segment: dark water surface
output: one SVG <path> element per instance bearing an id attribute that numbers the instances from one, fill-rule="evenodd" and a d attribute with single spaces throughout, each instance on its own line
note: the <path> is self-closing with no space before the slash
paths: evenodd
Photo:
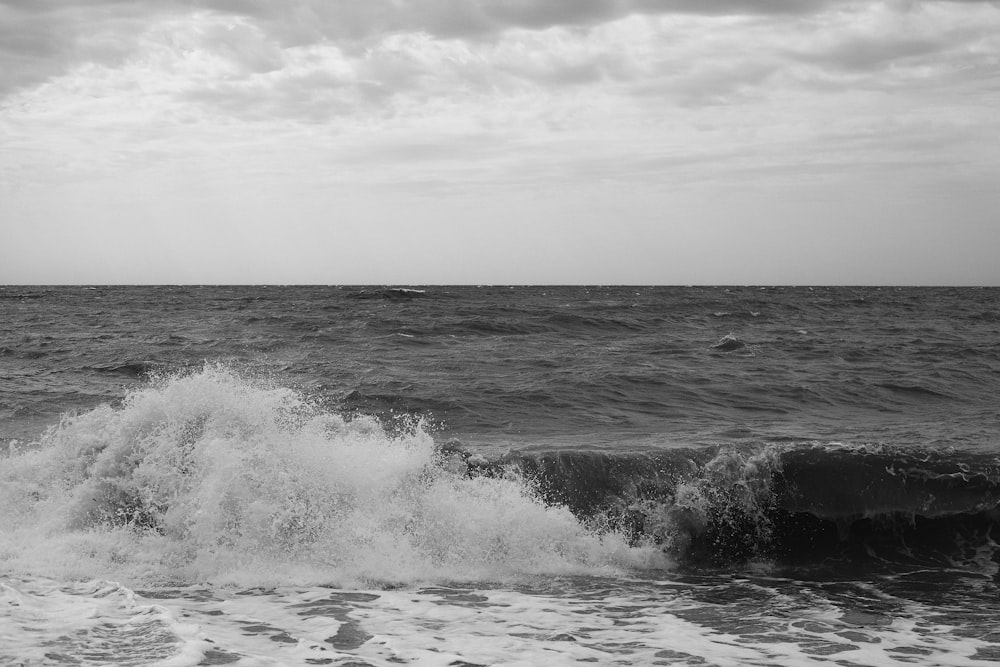
<path id="1" fill-rule="evenodd" d="M 971 288 L 429 287 L 420 292 L 373 288 L 271 287 L 8 287 L 0 291 L 0 357 L 7 380 L 0 391 L 0 437 L 31 437 L 67 410 L 112 401 L 150 372 L 199 367 L 207 360 L 220 360 L 271 374 L 342 411 L 375 414 L 422 414 L 470 444 L 508 442 L 523 446 L 555 442 L 613 448 L 634 442 L 656 447 L 751 439 L 841 440 L 991 451 L 997 444 L 1000 425 L 995 408 L 1000 389 L 1000 290 Z"/>

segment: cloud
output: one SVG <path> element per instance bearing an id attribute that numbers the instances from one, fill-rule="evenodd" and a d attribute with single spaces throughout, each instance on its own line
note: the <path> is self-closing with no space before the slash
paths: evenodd
<path id="1" fill-rule="evenodd" d="M 85 63 L 119 64 L 136 49 L 136 37 L 163 14 L 158 6 L 141 3 L 103 2 L 96 0 L 62 3 L 47 0 L 31 1 L 0 0 L 0 100 L 16 90 L 40 83 L 51 77 L 62 74 L 72 67 Z"/>
<path id="2" fill-rule="evenodd" d="M 726 165 L 722 172 L 780 169 L 799 146 L 812 145 L 826 154 L 821 164 L 847 169 L 858 153 L 885 152 L 870 163 L 887 164 L 894 155 L 919 153 L 906 147 L 909 133 L 925 133 L 928 141 L 962 135 L 935 116 L 958 117 L 945 105 L 888 133 L 883 117 L 908 115 L 935 96 L 960 98 L 969 127 L 982 122 L 990 103 L 977 81 L 995 76 L 1000 49 L 1000 10 L 991 2 L 846 2 L 585 0 L 537 2 L 414 0 L 407 2 L 264 2 L 207 0 L 190 6 L 162 2 L 146 17 L 143 2 L 0 4 L 34 29 L 25 33 L 23 53 L 42 63 L 35 74 L 23 75 L 18 86 L 36 76 L 46 80 L 8 98 L 6 114 L 24 141 L 38 147 L 45 137 L 79 131 L 67 151 L 45 143 L 53 156 L 85 151 L 84 136 L 100 137 L 93 153 L 104 157 L 72 170 L 108 170 L 141 163 L 148 154 L 181 161 L 201 150 L 233 151 L 239 142 L 252 142 L 269 156 L 292 144 L 337 156 L 317 166 L 344 171 L 361 164 L 372 182 L 394 173 L 397 164 L 412 184 L 411 164 L 431 166 L 428 180 L 477 178 L 483 181 L 603 179 L 653 181 L 665 171 L 693 181 L 703 177 L 711 161 Z M 47 33 L 45 26 L 78 32 L 62 46 Z M 870 140 L 851 141 L 860 126 L 878 128 Z M 477 141 L 497 144 L 496 151 L 474 150 Z"/>
<path id="3" fill-rule="evenodd" d="M 996 57 L 997 45 L 987 38 L 998 22 L 998 3 L 984 1 L 918 2 L 905 0 L 861 3 L 830 0 L 415 0 L 289 0 L 212 0 L 141 2 L 114 0 L 0 0 L 0 98 L 91 63 L 114 71 L 123 86 L 145 73 L 144 86 L 166 93 L 167 85 L 152 78 L 170 79 L 177 97 L 237 113 L 275 113 L 316 120 L 367 109 L 391 113 L 403 95 L 415 99 L 522 94 L 531 87 L 554 93 L 571 86 L 615 86 L 643 97 L 685 105 L 724 104 L 750 99 L 772 85 L 843 85 L 867 74 L 905 67 L 943 68 L 933 61 L 944 53 L 968 71 Z M 986 44 L 977 55 L 975 44 Z"/>
<path id="4" fill-rule="evenodd" d="M 999 4 L 966 2 L 968 9 L 955 11 L 955 0 L 950 3 L 910 3 L 875 5 L 865 13 L 842 17 L 829 23 L 823 31 L 818 31 L 789 49 L 788 55 L 801 62 L 811 63 L 828 70 L 861 73 L 882 71 L 890 67 L 935 66 L 952 62 L 954 57 L 991 38 L 995 41 L 995 28 L 1000 17 Z"/>
<path id="5" fill-rule="evenodd" d="M 243 35 L 205 33 L 205 40 L 219 39 L 236 52 L 252 69 L 276 65 L 273 49 L 335 42 L 344 49 L 354 47 L 362 49 L 392 33 L 423 33 L 439 39 L 493 39 L 512 29 L 535 31 L 556 27 L 592 27 L 634 14 L 658 15 L 675 13 L 708 15 L 741 14 L 804 14 L 814 12 L 829 4 L 828 0 L 655 0 L 364 0 L 290 0 L 282 3 L 259 0 L 150 0 L 135 2 L 123 0 L 0 0 L 0 98 L 24 86 L 34 85 L 82 63 L 121 64 L 139 49 L 138 36 L 160 21 L 206 12 L 239 19 Z M 257 36 L 248 33 L 251 25 L 271 42 L 265 50 Z"/>
<path id="6" fill-rule="evenodd" d="M 250 0 L 205 0 L 201 6 L 230 14 L 250 17 L 269 24 L 286 36 L 301 39 L 308 35 L 330 39 L 375 39 L 389 32 L 423 32 L 435 37 L 464 39 L 491 38 L 511 29 L 542 30 L 554 27 L 586 27 L 617 20 L 632 14 L 660 15 L 683 14 L 711 16 L 732 15 L 802 15 L 814 13 L 830 5 L 836 4 L 836 0 L 643 0 L 371 0 L 364 2 L 345 0 L 302 0 L 284 3 L 267 3 Z"/>

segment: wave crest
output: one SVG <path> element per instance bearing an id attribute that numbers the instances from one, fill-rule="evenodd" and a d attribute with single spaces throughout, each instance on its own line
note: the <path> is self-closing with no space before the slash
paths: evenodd
<path id="1" fill-rule="evenodd" d="M 541 573 L 608 571 L 646 561 L 652 553 L 629 547 L 620 535 L 589 532 L 565 507 L 546 506 L 516 473 L 493 478 L 464 476 L 439 449 L 420 423 L 391 434 L 372 418 L 347 419 L 326 411 L 293 390 L 245 377 L 221 366 L 208 366 L 195 374 L 161 377 L 127 396 L 120 407 L 102 406 L 88 413 L 67 417 L 30 451 L 14 452 L 6 459 L 0 492 L 11 511 L 0 529 L 9 539 L 8 563 L 34 574 L 65 576 L 68 569 L 89 577 L 116 576 L 132 581 L 231 581 L 242 584 L 396 582 L 423 580 L 506 579 Z"/>

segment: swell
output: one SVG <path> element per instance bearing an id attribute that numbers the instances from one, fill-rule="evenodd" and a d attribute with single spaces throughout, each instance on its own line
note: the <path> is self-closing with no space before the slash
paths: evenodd
<path id="1" fill-rule="evenodd" d="M 513 467 L 532 480 L 547 503 L 567 505 L 577 516 L 626 532 L 633 542 L 654 542 L 683 563 L 729 563 L 755 558 L 771 558 L 819 561 L 831 558 L 862 559 L 948 559 L 971 543 L 990 543 L 1000 517 L 1000 464 L 993 456 L 971 453 L 811 444 L 772 444 L 680 449 L 622 454 L 574 451 L 512 452 L 492 461 L 469 465 L 470 474 L 494 476 Z"/>
<path id="2" fill-rule="evenodd" d="M 589 434 L 604 429 L 717 434 L 720 422 L 744 425 L 763 439 L 792 432 L 801 439 L 852 437 L 906 442 L 908 425 L 917 423 L 930 439 L 979 441 L 981 425 L 993 425 L 1000 355 L 990 313 L 998 312 L 998 290 L 835 288 L 748 288 L 422 287 L 423 292 L 385 287 L 244 287 L 182 287 L 8 288 L 0 330 L 0 356 L 12 381 L 0 390 L 0 410 L 24 405 L 53 419 L 81 402 L 67 400 L 68 389 L 112 402 L 120 397 L 122 383 L 136 383 L 161 370 L 198 367 L 205 360 L 241 360 L 284 372 L 297 384 L 350 412 L 417 414 L 444 424 L 461 436 L 487 431 L 530 435 L 561 430 Z M 0 438 L 20 436 L 30 424 L 0 423 Z M 891 418 L 898 433 L 862 432 L 870 425 L 881 427 Z"/>

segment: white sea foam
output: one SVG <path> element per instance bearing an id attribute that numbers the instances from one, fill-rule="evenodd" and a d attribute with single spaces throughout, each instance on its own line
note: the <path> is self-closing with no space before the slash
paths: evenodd
<path id="1" fill-rule="evenodd" d="M 28 578 L 0 578 L 0 664 L 28 665 L 55 664 L 82 664 L 153 665 L 168 667 L 196 664 L 203 656 L 208 643 L 201 637 L 198 626 L 178 620 L 179 616 L 162 606 L 138 600 L 134 592 L 116 583 L 105 581 L 63 583 L 32 577 Z"/>
<path id="2" fill-rule="evenodd" d="M 462 580 L 506 581 L 536 574 L 615 572 L 660 558 L 655 550 L 630 548 L 619 535 L 588 532 L 566 508 L 545 506 L 519 478 L 470 479 L 441 465 L 432 439 L 419 425 L 394 435 L 369 418 L 346 419 L 319 408 L 292 390 L 249 379 L 221 366 L 208 366 L 199 373 L 165 377 L 128 395 L 120 407 L 103 406 L 78 416 L 68 416 L 33 447 L 6 456 L 0 478 L 0 501 L 7 509 L 0 521 L 0 561 L 7 572 L 75 579 L 110 578 L 140 585 L 210 581 L 243 585 L 317 584 L 356 585 L 360 582 L 400 582 Z"/>
<path id="3" fill-rule="evenodd" d="M 496 588 L 417 587 L 398 590 L 347 591 L 319 588 L 250 589 L 212 588 L 159 589 L 136 593 L 104 581 L 67 585 L 34 578 L 0 587 L 6 615 L 0 625 L 0 664 L 115 664 L 181 667 L 202 664 L 231 664 L 242 666 L 360 663 L 384 667 L 400 664 L 439 665 L 509 665 L 636 664 L 797 666 L 808 665 L 888 666 L 897 664 L 980 665 L 996 655 L 995 645 L 983 639 L 962 635 L 949 619 L 928 606 L 855 588 L 850 596 L 811 588 L 803 582 L 762 578 L 756 581 L 722 577 L 694 585 L 671 581 L 638 581 L 585 578 L 553 580 L 545 591 Z"/>

